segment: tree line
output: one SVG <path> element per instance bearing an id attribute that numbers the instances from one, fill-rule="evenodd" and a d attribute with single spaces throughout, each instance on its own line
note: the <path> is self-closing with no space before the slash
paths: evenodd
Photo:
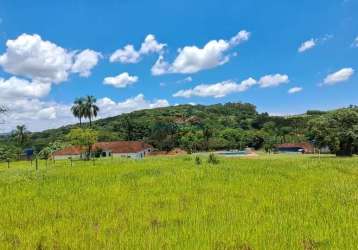
<path id="1" fill-rule="evenodd" d="M 138 111 L 104 119 L 94 120 L 100 112 L 95 96 L 86 96 L 75 100 L 71 110 L 74 116 L 79 119 L 79 124 L 70 125 L 37 133 L 29 133 L 25 127 L 18 126 L 15 131 L 8 136 L 0 138 L 0 152 L 5 142 L 9 145 L 22 149 L 26 147 L 33 147 L 37 153 L 45 149 L 49 153 L 60 145 L 77 144 L 83 144 L 84 138 L 89 141 L 139 140 L 144 141 L 163 151 L 169 151 L 175 148 L 181 148 L 189 152 L 208 151 L 227 149 L 243 149 L 247 147 L 264 150 L 268 152 L 274 151 L 275 145 L 283 143 L 310 142 L 318 148 L 328 147 L 336 155 L 349 156 L 358 152 L 358 108 L 355 106 L 327 112 L 315 110 L 309 111 L 305 114 L 287 117 L 271 116 L 266 113 L 258 113 L 254 105 L 247 103 L 230 103 L 205 106 L 201 105 L 184 105 Z M 81 135 L 92 135 L 88 139 Z M 89 123 L 84 123 L 85 119 Z"/>

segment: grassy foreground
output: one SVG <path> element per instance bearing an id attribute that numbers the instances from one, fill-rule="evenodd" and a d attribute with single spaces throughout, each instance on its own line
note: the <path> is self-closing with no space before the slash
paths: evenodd
<path id="1" fill-rule="evenodd" d="M 166 158 L 149 158 L 142 161 L 120 160 L 105 160 L 97 162 L 95 166 L 88 162 L 77 162 L 70 168 L 68 161 L 58 161 L 55 166 L 41 164 L 38 172 L 26 162 L 12 164 L 9 170 L 4 162 L 0 166 L 0 249 L 270 249 L 356 249 L 358 243 L 358 159 L 317 158 L 298 156 L 276 156 L 272 158 L 261 156 L 254 159 L 220 159 L 220 164 L 214 165 L 203 164 L 198 167 L 190 157 Z"/>

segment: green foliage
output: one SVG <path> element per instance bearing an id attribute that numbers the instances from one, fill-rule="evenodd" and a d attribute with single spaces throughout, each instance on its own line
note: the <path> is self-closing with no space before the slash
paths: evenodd
<path id="1" fill-rule="evenodd" d="M 340 156 L 351 156 L 354 151 L 354 147 L 358 144 L 358 111 L 354 109 L 343 109 L 333 112 L 329 113 L 323 116 L 317 118 L 309 122 L 309 131 L 308 135 L 318 148 L 321 148 L 327 145 L 331 150 L 333 152 Z"/>
<path id="2" fill-rule="evenodd" d="M 249 146 L 256 149 L 265 148 L 271 148 L 273 137 L 276 143 L 293 142 L 305 142 L 312 137 L 308 136 L 310 130 L 309 121 L 328 115 L 333 112 L 318 113 L 313 115 L 300 115 L 287 117 L 275 116 L 270 116 L 266 113 L 258 113 L 253 105 L 245 103 L 228 103 L 207 106 L 199 105 L 184 105 L 137 111 L 131 113 L 99 120 L 93 122 L 92 128 L 98 131 L 98 140 L 102 141 L 125 140 L 140 140 L 151 144 L 161 150 L 170 150 L 177 147 L 193 152 L 227 149 L 243 149 Z M 64 139 L 71 129 L 78 127 L 77 125 L 71 125 L 60 128 L 44 131 L 40 133 L 33 133 L 26 144 L 34 148 L 38 151 L 45 147 L 51 142 L 60 139 Z M 16 139 L 5 139 L 15 144 Z M 354 106 L 348 110 L 358 110 Z M 355 153 L 357 147 L 353 146 Z M 264 140 L 269 138 L 268 143 Z M 97 113 L 92 110 L 92 114 Z"/>
<path id="3" fill-rule="evenodd" d="M 71 130 L 67 136 L 69 143 L 76 146 L 80 146 L 82 148 L 87 150 L 87 158 L 89 158 L 91 154 L 91 150 L 93 145 L 97 142 L 98 134 L 98 132 L 92 129 L 88 129 L 76 128 Z"/>
<path id="4" fill-rule="evenodd" d="M 208 163 L 211 164 L 215 164 L 213 165 L 219 164 L 219 160 L 217 156 L 213 153 L 210 153 L 208 157 Z"/>
<path id="5" fill-rule="evenodd" d="M 22 151 L 18 148 L 10 145 L 0 144 L 0 161 L 15 160 L 16 160 L 19 155 L 21 152 Z"/>
<path id="6" fill-rule="evenodd" d="M 195 156 L 194 161 L 196 165 L 201 165 L 202 163 L 202 161 L 200 157 L 199 156 Z"/>

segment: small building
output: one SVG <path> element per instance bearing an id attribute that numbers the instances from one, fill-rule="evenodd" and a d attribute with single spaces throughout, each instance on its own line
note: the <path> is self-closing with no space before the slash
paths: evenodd
<path id="1" fill-rule="evenodd" d="M 137 141 L 116 141 L 112 142 L 101 142 L 95 143 L 92 147 L 92 152 L 93 156 L 98 157 L 104 158 L 109 157 L 122 157 L 136 159 L 142 159 L 148 154 L 153 151 L 153 147 L 150 145 L 143 142 Z M 56 151 L 53 155 L 55 160 L 68 159 L 68 158 L 77 159 L 85 158 L 86 153 L 84 149 L 78 146 L 72 146 Z"/>
<path id="2" fill-rule="evenodd" d="M 313 154 L 314 152 L 314 147 L 312 144 L 308 143 L 287 143 L 283 144 L 280 144 L 275 146 L 276 150 L 280 153 L 296 153 L 309 154 Z"/>

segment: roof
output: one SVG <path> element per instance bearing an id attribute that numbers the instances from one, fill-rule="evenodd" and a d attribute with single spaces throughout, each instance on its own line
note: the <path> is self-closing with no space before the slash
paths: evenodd
<path id="1" fill-rule="evenodd" d="M 116 141 L 112 142 L 100 142 L 93 145 L 94 150 L 99 149 L 111 151 L 113 153 L 135 153 L 143 151 L 143 150 L 153 148 L 152 146 L 143 142 L 137 141 Z"/>
<path id="2" fill-rule="evenodd" d="M 314 150 L 314 146 L 312 144 L 304 142 L 305 143 L 289 143 L 279 144 L 275 146 L 278 148 L 284 149 L 287 148 L 301 148 L 305 150 L 307 152 L 313 152 Z"/>
<path id="3" fill-rule="evenodd" d="M 67 147 L 63 149 L 59 150 L 55 152 L 54 153 L 55 156 L 59 156 L 72 155 L 80 155 L 82 151 L 81 148 L 82 147 L 74 146 L 70 146 L 72 147 Z"/>
<path id="4" fill-rule="evenodd" d="M 113 153 L 135 153 L 140 152 L 146 149 L 153 148 L 152 146 L 143 142 L 137 141 L 116 141 L 112 142 L 99 142 L 94 144 L 92 148 L 93 151 L 100 149 L 101 150 L 110 151 Z M 63 149 L 59 150 L 54 153 L 55 156 L 74 155 L 80 155 L 80 153 L 85 151 L 78 146 L 70 146 L 72 147 L 67 147 Z"/>

